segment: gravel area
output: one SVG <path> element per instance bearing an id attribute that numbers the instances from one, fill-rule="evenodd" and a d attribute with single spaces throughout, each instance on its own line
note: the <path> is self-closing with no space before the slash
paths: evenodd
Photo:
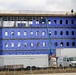
<path id="1" fill-rule="evenodd" d="M 51 74 L 64 73 L 76 73 L 76 68 L 68 68 L 66 69 L 47 69 L 43 70 L 45 69 L 35 70 L 31 70 L 25 71 L 27 70 L 15 71 L 0 71 L 0 75 L 21 75 L 34 74 Z"/>

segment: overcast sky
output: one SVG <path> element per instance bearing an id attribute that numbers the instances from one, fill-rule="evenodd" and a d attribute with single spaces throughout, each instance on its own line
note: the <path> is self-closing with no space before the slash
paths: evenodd
<path id="1" fill-rule="evenodd" d="M 37 10 L 50 11 L 71 11 L 69 10 L 74 9 L 76 12 L 76 0 L 0 0 L 0 10 Z"/>

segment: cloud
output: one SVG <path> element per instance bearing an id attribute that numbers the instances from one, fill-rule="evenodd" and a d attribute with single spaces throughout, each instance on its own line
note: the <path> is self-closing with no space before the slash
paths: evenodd
<path id="1" fill-rule="evenodd" d="M 47 11 L 45 10 L 50 11 L 59 11 L 66 10 L 64 11 L 69 10 L 70 11 L 72 9 L 76 10 L 76 0 L 0 0 L 0 10 L 42 10 Z"/>
<path id="2" fill-rule="evenodd" d="M 74 9 L 76 10 L 76 0 L 47 0 L 47 3 L 48 5 L 46 9 L 49 10 L 47 9 L 52 10 L 58 10 L 56 11 L 60 10 L 58 11 L 64 11 Z"/>

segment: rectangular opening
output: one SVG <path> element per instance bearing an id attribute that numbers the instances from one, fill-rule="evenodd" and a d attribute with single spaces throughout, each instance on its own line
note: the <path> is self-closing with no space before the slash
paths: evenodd
<path id="1" fill-rule="evenodd" d="M 36 24 L 39 24 L 39 20 L 36 20 Z"/>
<path id="2" fill-rule="evenodd" d="M 31 20 L 30 19 L 29 24 L 33 24 L 33 21 Z"/>
<path id="3" fill-rule="evenodd" d="M 66 24 L 68 24 L 68 20 L 66 20 Z"/>
<path id="4" fill-rule="evenodd" d="M 33 47 L 35 45 L 32 43 L 30 43 L 31 47 Z"/>
<path id="5" fill-rule="evenodd" d="M 54 34 L 57 35 L 57 31 L 55 31 Z"/>
<path id="6" fill-rule="evenodd" d="M 11 47 L 14 47 L 14 43 L 11 43 Z"/>
<path id="7" fill-rule="evenodd" d="M 8 32 L 6 30 L 5 35 L 6 36 L 8 36 Z"/>
<path id="8" fill-rule="evenodd" d="M 14 31 L 13 32 L 12 30 L 11 35 L 14 35 Z"/>
<path id="9" fill-rule="evenodd" d="M 66 35 L 69 35 L 69 33 L 70 32 L 66 31 Z"/>
<path id="10" fill-rule="evenodd" d="M 62 32 L 61 30 L 60 35 L 63 35 L 63 31 Z"/>
<path id="11" fill-rule="evenodd" d="M 67 42 L 66 45 L 69 46 L 69 42 Z"/>
<path id="12" fill-rule="evenodd" d="M 56 22 L 58 21 L 54 20 L 54 24 L 58 23 Z"/>
<path id="13" fill-rule="evenodd" d="M 48 20 L 48 24 L 51 24 L 51 20 Z"/>
<path id="14" fill-rule="evenodd" d="M 25 32 L 24 30 L 24 36 L 28 35 L 27 34 L 26 30 Z"/>
<path id="15" fill-rule="evenodd" d="M 27 43 L 24 43 L 24 47 L 28 46 L 27 45 Z"/>
<path id="16" fill-rule="evenodd" d="M 60 24 L 62 24 L 62 20 L 60 20 Z"/>
<path id="17" fill-rule="evenodd" d="M 37 42 L 37 46 L 38 48 L 40 43 L 38 42 Z"/>
<path id="18" fill-rule="evenodd" d="M 30 34 L 33 35 L 33 31 L 30 31 Z"/>
<path id="19" fill-rule="evenodd" d="M 39 35 L 39 31 L 36 31 L 36 35 Z"/>
<path id="20" fill-rule="evenodd" d="M 72 31 L 72 35 L 74 35 L 74 31 Z"/>
<path id="21" fill-rule="evenodd" d="M 74 24 L 74 20 L 71 20 L 71 24 Z"/>
<path id="22" fill-rule="evenodd" d="M 21 33 L 19 32 L 21 31 L 18 31 L 18 35 L 19 37 Z"/>
<path id="23" fill-rule="evenodd" d="M 43 41 L 43 47 L 47 46 L 46 45 L 45 41 L 44 43 Z"/>
<path id="24" fill-rule="evenodd" d="M 72 42 L 72 46 L 75 46 L 75 42 Z"/>
<path id="25" fill-rule="evenodd" d="M 43 37 L 46 33 L 44 30 L 42 33 Z"/>
<path id="26" fill-rule="evenodd" d="M 8 43 L 5 43 L 5 47 L 8 47 Z"/>

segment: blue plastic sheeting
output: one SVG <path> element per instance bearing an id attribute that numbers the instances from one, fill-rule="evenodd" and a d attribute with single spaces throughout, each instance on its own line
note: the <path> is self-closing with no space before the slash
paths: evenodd
<path id="1" fill-rule="evenodd" d="M 0 50 L 29 50 L 27 51 L 34 50 L 40 50 L 51 49 L 49 48 L 49 44 L 48 40 L 3 40 L 2 43 L 2 45 L 0 45 Z M 53 39 L 51 40 L 52 44 L 52 49 L 59 48 L 76 48 L 76 40 L 72 39 L 71 40 L 69 39 Z M 12 44 L 13 42 L 14 46 L 12 48 Z M 69 44 L 70 45 L 67 45 L 67 41 Z M 43 47 L 43 42 L 45 44 Z M 40 43 L 39 44 L 39 45 L 36 44 Z M 8 45 L 8 47 L 5 46 Z M 32 42 L 32 46 L 31 44 Z M 56 43 L 57 43 L 57 44 L 56 45 Z M 63 43 L 63 44 L 62 45 L 62 43 Z M 75 44 L 72 44 L 73 43 Z"/>
<path id="2" fill-rule="evenodd" d="M 48 22 L 49 27 L 76 27 L 76 17 L 47 17 L 47 20 L 51 22 L 50 25 Z M 36 24 L 36 21 L 34 19 L 33 22 L 32 26 L 35 27 L 46 27 L 46 23 L 42 24 L 42 22 L 40 20 L 39 18 L 39 24 Z M 68 20 L 68 23 L 66 23 L 66 20 Z M 62 21 L 62 22 L 61 23 L 61 21 Z"/>
<path id="3" fill-rule="evenodd" d="M 2 52 L 2 55 L 8 54 L 11 55 L 12 54 L 13 56 L 13 54 L 18 55 L 22 55 L 35 54 L 48 54 L 49 56 L 49 51 L 24 51 L 16 52 L 18 51 L 14 52 L 16 51 L 11 52 L 13 51 L 9 52 Z"/>
<path id="4" fill-rule="evenodd" d="M 0 38 L 11 38 L 9 39 L 14 38 L 28 38 L 26 39 L 31 38 L 49 38 L 46 36 L 48 36 L 46 28 L 40 27 L 42 28 L 4 28 L 0 29 L 2 30 L 0 33 L 1 33 Z M 56 38 L 54 39 L 59 38 L 64 38 L 62 39 L 66 38 L 65 39 L 69 38 L 67 39 L 71 38 L 69 39 L 76 38 L 76 28 L 49 28 L 49 32 L 51 32 L 50 38 Z M 5 37 L 5 32 L 8 32 L 8 35 L 6 36 Z M 11 34 L 11 32 L 14 32 L 14 35 Z M 20 32 L 20 34 L 18 37 L 18 32 Z M 24 32 L 26 32 L 26 35 L 24 35 Z M 31 33 L 31 32 L 33 32 L 32 36 Z M 38 35 L 35 34 L 38 32 Z M 67 33 L 68 31 L 68 35 Z M 43 34 L 44 32 L 44 36 Z"/>
<path id="5" fill-rule="evenodd" d="M 30 54 L 48 54 L 48 56 L 50 51 L 49 50 L 41 51 L 35 50 L 33 51 L 7 51 L 9 52 L 5 51 L 7 52 L 2 52 L 1 56 L 2 55 L 8 54 L 11 55 L 12 54 L 13 56 L 13 54 L 17 55 L 21 55 L 19 54 L 23 55 L 27 54 L 25 55 Z M 53 50 L 53 54 L 56 54 L 56 50 L 54 48 Z"/>
<path id="6" fill-rule="evenodd" d="M 31 24 L 31 27 L 26 27 L 26 23 L 18 23 L 18 27 L 16 28 L 0 28 L 0 55 L 8 54 L 12 55 L 10 54 L 49 54 L 50 50 L 49 44 L 47 31 L 46 27 L 46 23 L 42 23 L 40 22 L 36 24 L 36 20 L 32 20 L 33 24 Z M 49 31 L 51 34 L 50 36 L 52 44 L 53 54 L 57 53 L 56 52 L 55 49 L 58 48 L 76 48 L 76 17 L 47 17 L 48 23 Z M 14 45 L 14 47 L 11 46 L 12 42 Z M 27 46 L 25 46 L 25 43 L 27 43 Z M 45 43 L 45 46 L 43 46 L 43 43 Z M 19 46 L 18 48 L 18 43 L 20 43 Z M 31 46 L 31 42 L 32 44 L 34 46 Z M 38 44 L 39 42 L 39 46 Z M 69 22 L 66 22 L 67 21 Z"/>

